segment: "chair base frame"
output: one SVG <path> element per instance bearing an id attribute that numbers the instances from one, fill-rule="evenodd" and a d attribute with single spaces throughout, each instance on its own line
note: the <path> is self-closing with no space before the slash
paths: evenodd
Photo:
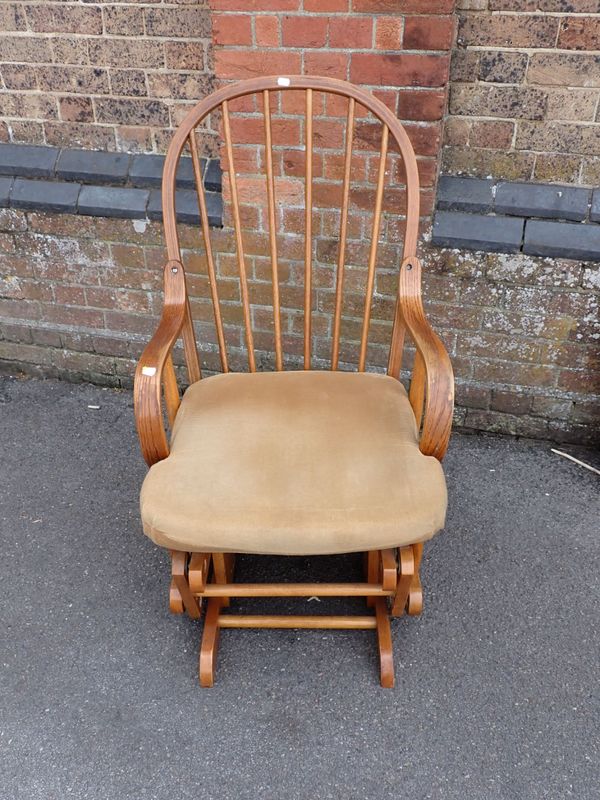
<path id="1" fill-rule="evenodd" d="M 170 592 L 170 610 L 174 613 L 187 612 L 192 619 L 200 619 L 206 598 L 206 608 L 199 660 L 199 680 L 202 687 L 213 687 L 221 628 L 371 629 L 376 631 L 379 653 L 381 686 L 391 689 L 394 685 L 394 667 L 390 619 L 404 614 L 417 615 L 423 610 L 423 596 L 419 572 L 424 544 L 418 543 L 397 548 L 371 551 L 364 554 L 366 581 L 361 583 L 233 583 L 235 555 L 228 553 L 193 553 L 173 550 Z M 279 597 L 363 596 L 373 613 L 362 615 L 244 615 L 223 613 L 233 597 Z"/>

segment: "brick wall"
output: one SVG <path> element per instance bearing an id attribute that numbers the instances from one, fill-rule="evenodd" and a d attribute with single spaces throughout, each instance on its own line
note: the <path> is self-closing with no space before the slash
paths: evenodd
<path id="1" fill-rule="evenodd" d="M 444 170 L 448 173 L 600 186 L 600 6 L 596 0 L 457 0 L 459 22 L 456 48 L 452 62 L 452 84 L 448 119 L 445 130 Z"/>
<path id="2" fill-rule="evenodd" d="M 133 152 L 164 152 L 172 133 L 190 104 L 213 88 L 210 13 L 206 0 L 146 0 L 140 3 L 123 0 L 80 2 L 75 0 L 18 2 L 0 2 L 0 141 L 8 141 Z M 204 154 L 210 155 L 215 150 L 215 133 L 208 130 L 202 135 Z"/>
<path id="3" fill-rule="evenodd" d="M 496 254 L 464 253 L 425 246 L 422 251 L 425 267 L 424 290 L 428 315 L 450 351 L 457 378 L 457 426 L 573 442 L 597 442 L 600 365 L 594 337 L 598 335 L 598 271 L 580 262 Z M 40 213 L 5 209 L 0 213 L 0 371 L 10 374 L 48 375 L 74 381 L 89 380 L 108 386 L 130 386 L 137 357 L 154 328 L 162 305 L 161 268 L 165 256 L 161 223 Z M 204 259 L 198 251 L 198 227 L 179 227 L 204 369 L 220 370 L 210 311 L 205 301 L 208 291 Z M 225 230 L 214 231 L 214 244 L 226 254 L 220 261 L 223 308 L 234 369 L 245 369 L 239 298 L 231 239 Z M 382 312 L 393 307 L 396 267 L 379 271 L 375 297 L 374 346 L 369 353 L 373 363 L 380 361 L 381 340 L 390 333 L 381 321 Z M 257 344 L 261 348 L 270 348 L 270 286 L 265 275 L 254 283 L 255 320 L 258 324 Z M 283 292 L 296 292 L 294 275 L 282 269 Z M 298 335 L 297 318 L 289 314 L 287 342 Z M 320 321 L 316 329 L 316 339 L 326 344 L 329 332 Z M 248 241 L 250 253 L 265 254 L 260 239 Z M 317 290 L 318 300 L 326 299 L 331 291 L 326 285 Z M 346 330 L 351 344 L 357 335 L 351 328 Z M 266 354 L 258 360 L 268 363 Z"/>

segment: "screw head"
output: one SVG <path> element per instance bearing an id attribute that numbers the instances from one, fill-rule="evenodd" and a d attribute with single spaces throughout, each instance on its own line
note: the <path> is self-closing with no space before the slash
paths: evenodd
<path id="1" fill-rule="evenodd" d="M 172 267 L 171 270 L 173 274 L 179 273 L 178 272 L 178 268 L 176 267 Z"/>

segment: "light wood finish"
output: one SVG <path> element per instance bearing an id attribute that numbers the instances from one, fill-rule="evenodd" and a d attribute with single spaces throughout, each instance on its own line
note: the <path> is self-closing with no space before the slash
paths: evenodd
<path id="1" fill-rule="evenodd" d="M 223 584 L 207 584 L 203 594 L 208 597 L 296 597 L 357 596 L 388 596 L 393 595 L 394 589 L 384 589 L 380 583 L 253 583 L 243 584 L 239 583 Z"/>
<path id="2" fill-rule="evenodd" d="M 174 578 L 171 578 L 169 593 L 169 606 L 171 613 L 180 614 L 184 611 L 183 601 L 180 593 L 178 589 Z"/>
<path id="3" fill-rule="evenodd" d="M 411 586 L 415 585 L 415 577 L 422 552 L 422 545 L 410 545 L 401 549 L 397 558 L 394 549 L 366 553 L 368 568 L 375 578 L 372 582 L 363 583 L 281 584 L 231 584 L 233 561 L 232 554 L 212 553 L 212 582 L 207 583 L 198 597 L 208 599 L 199 659 L 199 674 L 201 686 L 208 687 L 213 685 L 220 628 L 331 629 L 353 630 L 370 629 L 376 631 L 380 663 L 380 682 L 384 688 L 394 687 L 393 654 L 388 597 L 392 600 L 392 616 L 396 606 L 404 608 L 408 601 Z M 235 597 L 276 597 L 368 596 L 375 613 L 366 615 L 281 615 L 277 614 L 259 615 L 232 614 L 224 612 L 224 598 Z M 190 563 L 190 577 L 194 569 L 206 570 L 207 554 L 191 554 Z M 190 555 L 182 553 L 180 563 L 184 563 Z M 387 590 L 378 580 L 380 574 Z M 191 577 L 190 582 L 196 584 L 197 578 Z"/>
<path id="4" fill-rule="evenodd" d="M 367 353 L 368 339 L 374 283 L 379 234 L 381 223 L 381 216 L 389 131 L 388 127 L 383 125 L 375 203 L 372 228 L 370 252 L 368 266 L 367 285 L 365 295 L 365 301 L 358 370 L 361 372 L 365 370 Z"/>
<path id="5" fill-rule="evenodd" d="M 283 364 L 281 330 L 281 321 L 279 287 L 276 220 L 275 209 L 275 194 L 273 164 L 272 139 L 270 108 L 270 97 L 269 90 L 263 90 L 263 108 L 265 131 L 265 149 L 267 180 L 268 208 L 270 248 L 272 272 L 273 309 L 274 325 L 274 334 L 276 365 L 276 370 L 283 370 Z"/>
<path id="6" fill-rule="evenodd" d="M 196 598 L 193 594 L 190 588 L 187 575 L 187 570 L 188 554 L 182 551 L 172 551 L 172 578 L 181 598 L 183 606 L 190 617 L 197 620 L 200 616 L 200 607 Z"/>
<path id="7" fill-rule="evenodd" d="M 399 294 L 394 329 L 406 329 L 414 341 L 419 357 L 415 362 L 416 369 L 412 376 L 416 386 L 411 388 L 411 403 L 416 411 L 417 423 L 421 423 L 420 448 L 424 454 L 433 456 L 441 461 L 447 449 L 451 429 L 454 398 L 454 384 L 452 367 L 447 353 L 438 336 L 434 333 L 426 319 L 421 296 L 421 265 L 419 259 L 414 256 L 404 259 L 400 269 Z M 402 353 L 395 348 L 393 337 L 388 373 L 397 377 L 399 373 Z M 419 415 L 419 405 L 423 406 L 423 414 Z"/>
<path id="8" fill-rule="evenodd" d="M 187 294 L 183 267 L 180 261 L 173 260 L 166 263 L 164 270 L 164 307 L 158 329 L 144 350 L 137 366 L 134 385 L 134 406 L 137 429 L 143 456 L 149 466 L 167 457 L 169 452 L 168 443 L 163 421 L 161 393 L 164 369 L 173 347 L 180 335 L 187 319 Z"/>
<path id="9" fill-rule="evenodd" d="M 189 147 L 191 152 L 200 217 L 207 262 L 207 270 L 213 308 L 214 317 L 222 371 L 226 373 L 229 371 L 226 345 L 225 341 L 216 276 L 209 224 L 200 159 L 198 153 L 195 135 L 191 132 L 189 138 Z"/>
<path id="10" fill-rule="evenodd" d="M 419 615 L 422 611 L 423 607 L 423 594 L 420 576 L 420 567 L 423 551 L 423 543 L 412 544 L 415 566 L 414 573 L 411 580 L 407 606 L 407 613 L 411 616 Z"/>
<path id="11" fill-rule="evenodd" d="M 271 628 L 294 629 L 343 629 L 347 630 L 366 629 L 375 629 L 377 625 L 376 618 L 371 616 L 298 615 L 238 615 L 226 614 L 219 617 L 218 625 L 222 628 Z"/>
<path id="12" fill-rule="evenodd" d="M 313 103 L 312 88 L 306 88 L 305 136 L 305 264 L 304 287 L 304 369 L 311 369 L 311 342 L 312 320 L 312 191 L 313 158 L 312 154 L 313 124 Z"/>
<path id="13" fill-rule="evenodd" d="M 165 361 L 163 379 L 165 402 L 169 424 L 172 428 L 180 405 L 180 398 L 176 375 L 172 358 L 169 354 Z"/>
<path id="14" fill-rule="evenodd" d="M 231 579 L 231 575 L 225 558 L 225 554 L 221 553 L 213 553 L 212 559 L 214 575 L 214 584 L 228 585 Z M 227 606 L 230 604 L 230 595 L 226 594 L 221 594 L 221 606 Z"/>
<path id="15" fill-rule="evenodd" d="M 394 549 L 386 549 L 380 551 L 381 563 L 381 581 L 383 590 L 386 591 L 394 592 L 396 588 L 397 576 L 397 572 L 398 568 Z"/>
<path id="16" fill-rule="evenodd" d="M 375 601 L 376 626 L 377 632 L 380 663 L 380 682 L 382 687 L 387 688 L 393 688 L 395 680 L 394 675 L 393 652 L 392 644 L 390 620 L 385 600 L 380 598 Z"/>
<path id="17" fill-rule="evenodd" d="M 401 616 L 404 612 L 408 601 L 411 584 L 415 573 L 415 569 L 419 569 L 415 565 L 414 552 L 412 546 L 408 546 L 399 549 L 399 578 L 396 593 L 393 600 L 391 611 L 393 617 Z"/>
<path id="18" fill-rule="evenodd" d="M 202 687 L 208 688 L 214 686 L 214 677 L 219 640 L 219 617 L 221 602 L 216 598 L 212 598 L 208 602 L 199 657 L 199 680 Z"/>
<path id="19" fill-rule="evenodd" d="M 231 203 L 233 216 L 240 283 L 248 358 L 250 372 L 256 371 L 256 367 L 250 309 L 245 259 L 242 235 L 236 174 L 234 164 L 228 105 L 227 99 L 222 104 L 223 125 L 227 158 L 228 174 L 231 192 Z"/>
<path id="20" fill-rule="evenodd" d="M 188 570 L 188 581 L 191 592 L 195 594 L 202 594 L 205 588 L 208 578 L 208 574 L 210 566 L 210 554 L 200 553 L 192 553 L 189 561 Z"/>
<path id="21" fill-rule="evenodd" d="M 333 327 L 331 369 L 337 370 L 339 362 L 339 354 L 341 327 L 341 316 L 342 310 L 347 231 L 350 183 L 352 160 L 352 149 L 354 128 L 355 98 L 349 97 L 346 127 L 346 140 L 344 160 L 344 175 L 340 225 L 340 236 L 336 280 L 336 286 L 335 307 Z"/>
<path id="22" fill-rule="evenodd" d="M 237 178 L 235 170 L 229 108 L 231 100 L 253 94 L 263 98 L 267 206 L 272 280 L 276 370 L 283 367 L 273 136 L 270 106 L 273 91 L 305 90 L 305 199 L 303 368 L 311 369 L 312 301 L 313 271 L 312 255 L 313 213 L 313 92 L 324 92 L 348 99 L 331 357 L 331 369 L 339 368 L 355 116 L 366 109 L 383 125 L 357 369 L 367 369 L 368 343 L 389 141 L 396 144 L 405 173 L 407 202 L 405 231 L 387 373 L 399 380 L 405 339 L 411 339 L 417 347 L 409 396 L 420 433 L 420 451 L 442 460 L 448 444 L 453 409 L 453 376 L 448 354 L 426 320 L 421 294 L 421 265 L 416 255 L 419 222 L 419 183 L 416 159 L 406 131 L 390 110 L 369 92 L 340 80 L 310 76 L 268 76 L 224 86 L 192 108 L 175 133 L 164 164 L 162 196 L 167 260 L 164 270 L 165 303 L 158 329 L 143 353 L 136 372 L 134 394 L 136 422 L 144 457 L 149 466 L 170 455 L 162 404 L 164 399 L 169 426 L 174 425 L 180 401 L 171 352 L 178 339 L 182 338 L 189 383 L 199 380 L 201 375 L 176 221 L 175 195 L 177 166 L 186 143 L 191 150 L 206 257 L 208 279 L 223 372 L 229 369 L 216 272 L 195 131 L 205 118 L 220 109 L 222 115 L 226 165 L 231 189 L 231 205 L 249 369 L 255 372 L 256 364 Z M 220 627 L 268 627 L 369 628 L 377 631 L 382 686 L 391 687 L 394 681 L 390 615 L 420 613 L 423 595 L 419 574 L 423 545 L 417 543 L 395 550 L 374 551 L 367 554 L 365 583 L 238 584 L 233 581 L 233 554 L 173 552 L 169 594 L 171 611 L 200 618 L 202 598 L 207 600 L 199 667 L 201 685 L 213 686 Z M 373 613 L 359 616 L 286 616 L 229 614 L 224 610 L 232 597 L 263 597 L 272 595 L 290 597 L 364 596 Z"/>

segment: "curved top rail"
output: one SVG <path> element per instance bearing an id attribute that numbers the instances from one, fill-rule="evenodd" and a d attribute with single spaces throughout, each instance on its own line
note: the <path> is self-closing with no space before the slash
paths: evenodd
<path id="1" fill-rule="evenodd" d="M 366 108 L 388 128 L 398 145 L 403 160 L 406 177 L 407 207 L 404 247 L 404 258 L 416 254 L 419 220 L 419 181 L 417 164 L 412 145 L 404 128 L 393 112 L 371 93 L 343 80 L 324 77 L 293 75 L 283 76 L 268 76 L 249 79 L 227 85 L 206 97 L 193 107 L 175 132 L 166 156 L 163 172 L 162 198 L 164 225 L 168 259 L 179 259 L 179 246 L 175 210 L 175 181 L 178 160 L 190 134 L 201 121 L 224 102 L 266 90 L 284 91 L 288 89 L 311 89 L 352 98 Z"/>

